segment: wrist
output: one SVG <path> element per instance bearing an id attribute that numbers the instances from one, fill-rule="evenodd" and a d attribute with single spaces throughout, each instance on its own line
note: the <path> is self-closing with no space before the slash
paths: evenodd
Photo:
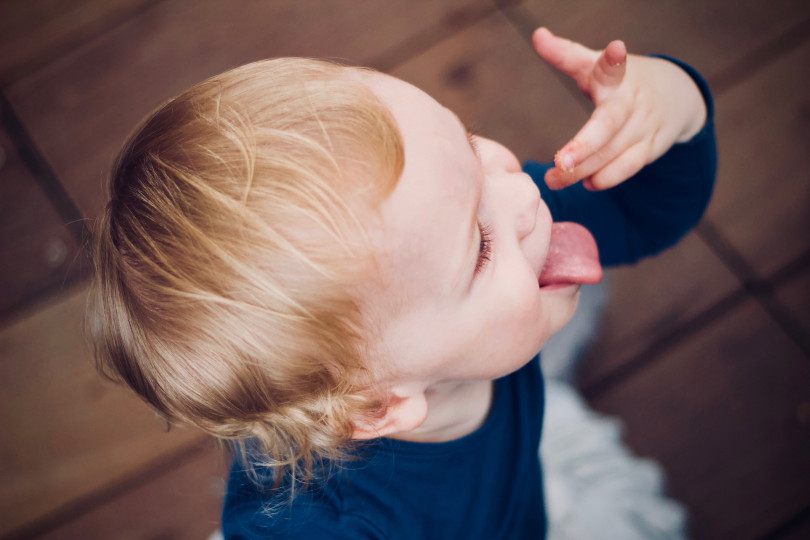
<path id="1" fill-rule="evenodd" d="M 655 58 L 665 62 L 673 75 L 671 82 L 676 98 L 673 102 L 673 111 L 681 121 L 675 143 L 684 143 L 689 141 L 700 132 L 713 115 L 713 107 L 712 98 L 705 80 L 693 67 L 677 59 L 663 55 L 651 55 Z"/>
<path id="2" fill-rule="evenodd" d="M 707 120 L 707 108 L 699 89 L 693 80 L 686 73 L 682 71 L 685 81 L 683 92 L 685 97 L 684 103 L 688 105 L 685 109 L 684 114 L 686 121 L 679 135 L 676 139 L 676 143 L 684 143 L 689 141 L 701 131 Z"/>

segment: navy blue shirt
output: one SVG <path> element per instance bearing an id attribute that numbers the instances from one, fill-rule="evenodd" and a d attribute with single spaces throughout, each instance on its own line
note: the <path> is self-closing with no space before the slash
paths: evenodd
<path id="1" fill-rule="evenodd" d="M 482 426 L 471 434 L 453 441 L 438 443 L 418 443 L 385 438 L 373 440 L 358 451 L 364 459 L 337 467 L 319 487 L 297 494 L 292 506 L 283 506 L 274 520 L 261 514 L 261 508 L 273 494 L 261 489 L 241 472 L 239 463 L 234 465 L 228 487 L 223 528 L 226 538 L 365 539 L 477 538 L 496 539 L 539 538 L 545 528 L 538 449 L 542 421 L 543 387 L 537 358 L 515 373 L 495 381 L 493 402 L 490 413 Z"/>
<path id="2" fill-rule="evenodd" d="M 461 439 L 439 443 L 417 443 L 381 438 L 360 446 L 357 461 L 334 467 L 307 490 L 297 494 L 292 505 L 285 503 L 289 493 L 284 486 L 276 492 L 249 479 L 238 461 L 234 462 L 229 479 L 222 523 L 225 538 L 356 539 L 535 539 L 544 537 L 547 528 L 538 451 L 543 415 L 543 384 L 538 357 L 514 373 L 495 381 L 493 403 L 484 425 Z M 526 163 L 523 169 L 532 176 L 556 221 L 576 221 L 588 227 L 596 238 L 602 263 L 607 266 L 632 262 L 673 245 L 696 224 L 708 204 L 714 182 L 716 162 L 712 101 L 705 81 L 692 68 L 672 59 L 697 81 L 708 107 L 707 124 L 691 141 L 673 146 L 665 155 L 616 188 L 601 192 L 589 192 L 579 184 L 560 191 L 549 191 L 542 178 L 552 164 Z"/>

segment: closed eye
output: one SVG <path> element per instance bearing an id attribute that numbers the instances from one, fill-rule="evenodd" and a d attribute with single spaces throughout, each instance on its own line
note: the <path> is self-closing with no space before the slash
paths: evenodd
<path id="1" fill-rule="evenodd" d="M 476 276 L 484 270 L 487 264 L 491 261 L 493 253 L 492 247 L 492 230 L 490 226 L 483 224 L 479 221 L 478 225 L 480 234 L 479 252 L 474 272 Z"/>
<path id="2" fill-rule="evenodd" d="M 470 146 L 473 152 L 480 158 L 480 148 L 478 138 L 478 134 L 479 132 L 476 126 L 472 124 L 466 124 L 464 126 L 468 140 Z"/>
<path id="3" fill-rule="evenodd" d="M 470 146 L 475 154 L 480 157 L 480 148 L 478 142 L 478 138 L 472 131 L 468 130 L 467 132 L 467 136 Z"/>

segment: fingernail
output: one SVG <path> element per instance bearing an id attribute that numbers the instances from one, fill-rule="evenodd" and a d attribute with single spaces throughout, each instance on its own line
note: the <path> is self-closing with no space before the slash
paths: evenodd
<path id="1" fill-rule="evenodd" d="M 575 164 L 575 159 L 573 155 L 569 153 L 561 155 L 560 164 L 562 169 L 566 172 L 573 172 Z"/>

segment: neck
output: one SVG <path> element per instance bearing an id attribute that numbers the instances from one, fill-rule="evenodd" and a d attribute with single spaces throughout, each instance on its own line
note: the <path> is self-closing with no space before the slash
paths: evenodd
<path id="1" fill-rule="evenodd" d="M 414 430 L 392 434 L 391 438 L 416 442 L 445 442 L 457 439 L 469 434 L 481 427 L 488 417 L 493 397 L 493 382 L 489 380 L 478 380 L 474 381 L 450 382 L 437 383 L 426 391 L 428 403 L 428 415 L 424 422 Z"/>

